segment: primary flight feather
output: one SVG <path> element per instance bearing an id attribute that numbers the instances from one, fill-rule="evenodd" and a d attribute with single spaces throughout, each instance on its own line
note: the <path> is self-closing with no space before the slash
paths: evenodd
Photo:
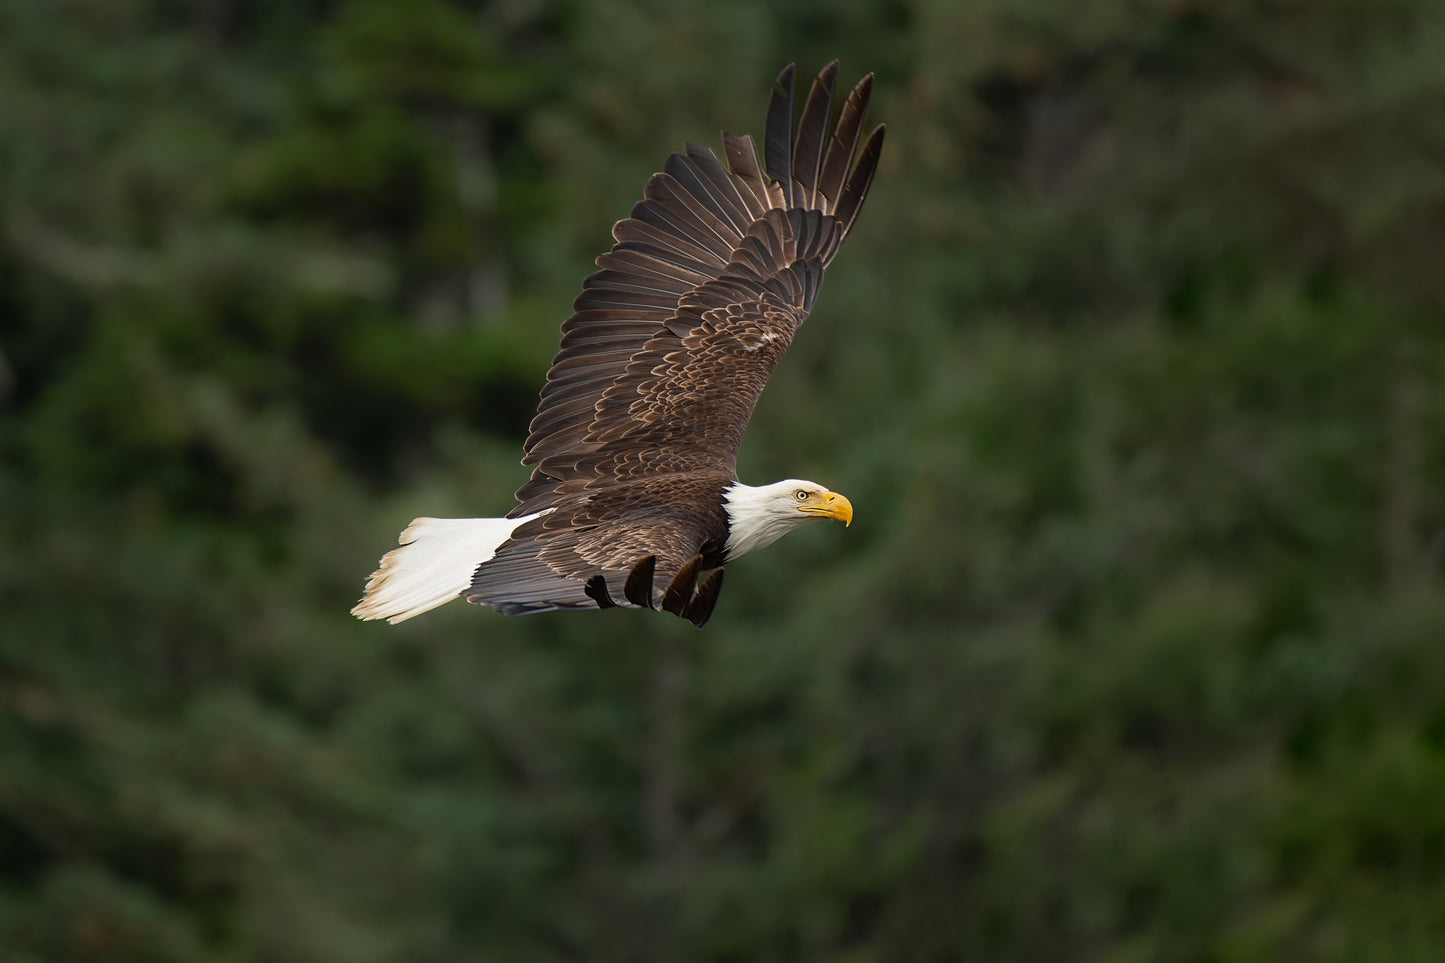
<path id="1" fill-rule="evenodd" d="M 829 518 L 851 523 L 852 507 L 846 498 L 812 482 L 791 479 L 755 488 L 738 482 L 735 463 L 744 432 L 767 379 L 811 309 L 825 271 L 855 222 L 877 167 L 884 127 L 861 139 L 873 77 L 865 76 L 848 96 L 829 135 L 837 67 L 834 61 L 813 82 L 794 133 L 794 67 L 785 67 L 774 86 L 765 125 L 764 167 L 750 138 L 723 133 L 725 161 L 696 144 L 670 156 L 627 219 L 614 226 L 615 244 L 585 281 L 566 323 L 525 446 L 523 464 L 535 466 L 506 518 L 415 519 L 399 538 L 401 545 L 384 556 L 352 613 L 360 618 L 402 621 L 459 596 L 509 615 L 618 606 L 662 609 L 703 625 L 718 599 L 725 564 L 808 521 Z"/>

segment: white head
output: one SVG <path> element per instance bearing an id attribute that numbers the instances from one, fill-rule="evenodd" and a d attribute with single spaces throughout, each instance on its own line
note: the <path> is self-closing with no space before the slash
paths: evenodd
<path id="1" fill-rule="evenodd" d="M 756 488 L 738 483 L 725 492 L 725 507 L 728 515 L 730 532 L 725 548 L 729 560 L 770 544 L 789 530 L 812 521 L 829 518 L 850 524 L 853 516 L 852 506 L 847 498 L 811 481 L 789 479 Z"/>

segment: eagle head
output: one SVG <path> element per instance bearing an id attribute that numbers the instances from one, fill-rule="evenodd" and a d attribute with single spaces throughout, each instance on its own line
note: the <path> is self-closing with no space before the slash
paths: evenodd
<path id="1" fill-rule="evenodd" d="M 732 485 L 725 491 L 725 503 L 729 524 L 726 554 L 730 560 L 771 543 L 791 529 L 803 524 L 821 519 L 832 519 L 851 524 L 853 510 L 848 498 L 810 480 L 788 479 L 765 486 Z"/>

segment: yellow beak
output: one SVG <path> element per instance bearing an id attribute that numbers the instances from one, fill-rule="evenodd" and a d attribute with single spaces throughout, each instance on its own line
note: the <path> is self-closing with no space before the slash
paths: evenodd
<path id="1" fill-rule="evenodd" d="M 806 505 L 800 506 L 800 511 L 809 514 L 832 519 L 844 522 L 845 527 L 850 525 L 853 517 L 853 509 L 849 500 L 841 494 L 828 491 L 817 496 Z"/>

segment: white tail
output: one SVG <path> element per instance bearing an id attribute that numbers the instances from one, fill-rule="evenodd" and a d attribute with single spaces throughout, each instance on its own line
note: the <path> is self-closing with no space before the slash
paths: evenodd
<path id="1" fill-rule="evenodd" d="M 416 518 L 399 536 L 400 547 L 390 551 L 381 559 L 379 568 L 368 579 L 363 597 L 350 612 L 362 620 L 386 619 L 394 624 L 425 612 L 457 597 L 472 584 L 473 573 L 481 563 L 491 559 L 518 526 L 538 516 L 533 515 L 522 518 L 472 518 L 466 519 Z"/>

